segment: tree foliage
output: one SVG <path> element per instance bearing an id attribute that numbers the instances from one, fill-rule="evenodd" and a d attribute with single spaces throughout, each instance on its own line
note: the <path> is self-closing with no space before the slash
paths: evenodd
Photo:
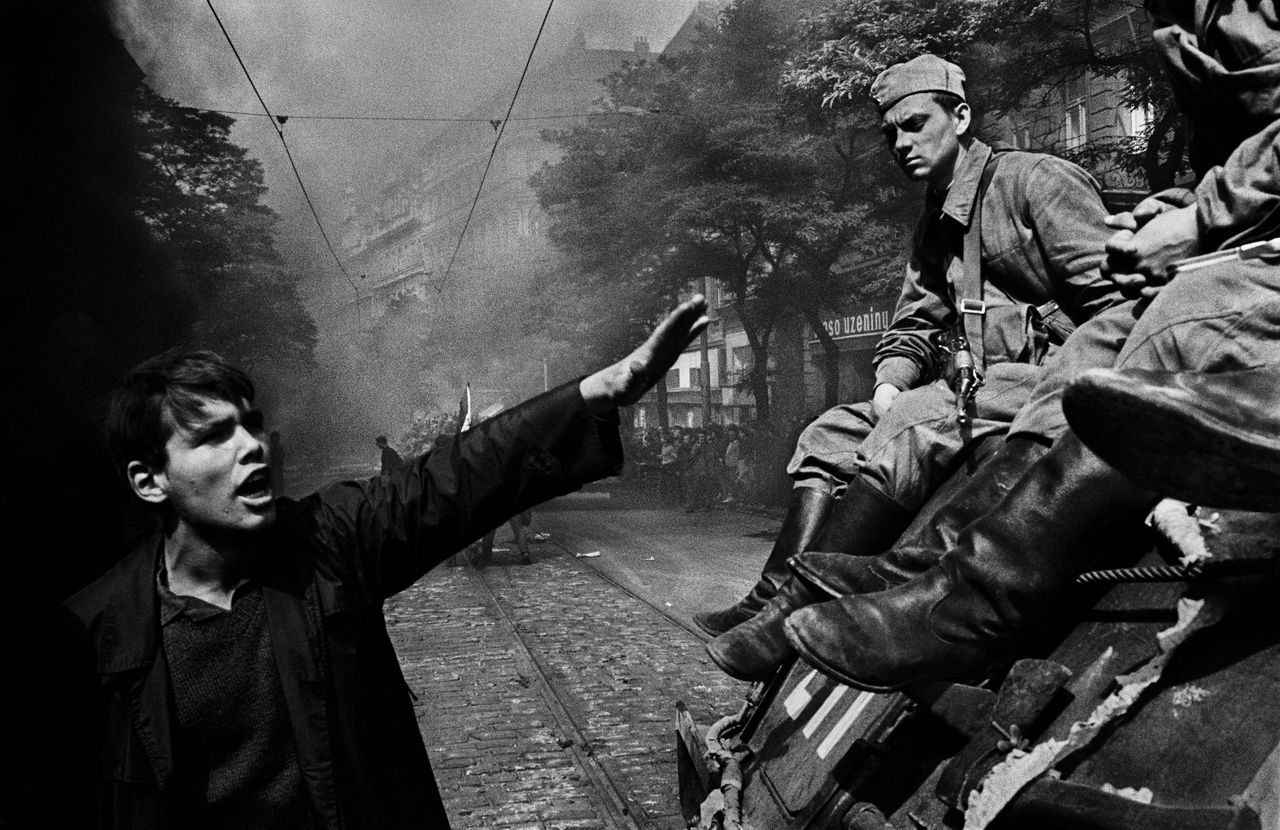
<path id="1" fill-rule="evenodd" d="M 551 238 L 575 266 L 571 278 L 595 291 L 648 297 L 641 311 L 651 318 L 678 292 L 703 277 L 715 278 L 727 289 L 733 311 L 745 331 L 753 356 L 748 378 L 760 419 L 768 419 L 770 344 L 782 318 L 797 317 L 813 322 L 868 286 L 830 270 L 842 252 L 852 246 L 883 252 L 886 237 L 882 207 L 899 196 L 857 170 L 866 153 L 845 119 L 820 116 L 789 99 L 779 82 L 794 40 L 794 24 L 803 5 L 782 0 L 740 0 L 728 8 L 716 30 L 705 32 L 699 48 L 678 57 L 632 67 L 608 78 L 603 102 L 608 112 L 575 129 L 546 134 L 564 150 L 563 159 L 538 175 L 533 184 L 552 219 Z"/>
<path id="2" fill-rule="evenodd" d="M 219 113 L 182 107 L 139 84 L 134 111 L 140 162 L 135 210 L 151 230 L 171 260 L 179 279 L 188 287 L 199 306 L 189 341 L 220 352 L 251 371 L 275 405 L 300 398 L 298 386 L 314 371 L 315 326 L 298 295 L 296 278 L 285 270 L 275 246 L 276 213 L 262 202 L 267 191 L 261 164 L 230 139 L 233 119 Z"/>
<path id="3" fill-rule="evenodd" d="M 803 25 L 806 47 L 797 54 L 785 82 L 794 95 L 818 101 L 831 110 L 857 112 L 865 121 L 876 118 L 867 101 L 871 81 L 885 67 L 927 51 L 962 63 L 968 69 L 970 100 L 989 125 L 997 117 L 1046 107 L 1052 109 L 1063 85 L 1088 77 L 1116 79 L 1127 108 L 1154 113 L 1150 126 L 1141 134 L 1089 145 L 1077 152 L 1063 152 L 1096 170 L 1109 166 L 1144 175 L 1152 188 L 1169 186 L 1182 169 L 1185 135 L 1180 115 L 1163 71 L 1152 48 L 1140 0 L 841 0 L 806 18 Z"/>

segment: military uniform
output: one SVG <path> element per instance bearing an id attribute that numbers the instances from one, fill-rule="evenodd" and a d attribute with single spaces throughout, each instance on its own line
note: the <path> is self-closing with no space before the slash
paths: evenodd
<path id="1" fill-rule="evenodd" d="M 1202 177 L 1193 195 L 1202 250 L 1210 251 L 1280 236 L 1280 61 L 1280 33 L 1274 3 L 1245 4 L 1240 2 L 1211 4 L 1201 21 L 1192 25 L 1191 3 L 1169 4 L 1166 13 L 1195 27 L 1195 35 L 1177 23 L 1157 29 L 1153 35 L 1188 112 L 1215 129 L 1194 131 L 1190 155 Z M 1138 320 L 1118 309 L 1090 321 L 1080 332 L 1093 344 L 1111 343 L 1110 354 L 1092 365 L 1143 369 L 1229 371 L 1280 362 L 1280 266 L 1265 264 L 1230 263 L 1186 274 L 1164 287 Z M 1062 363 L 1047 375 L 1010 431 L 1056 438 L 1066 427 L 1060 404 L 1063 390 L 1079 371 L 1074 361 Z"/>
<path id="2" fill-rule="evenodd" d="M 877 418 L 869 401 L 830 408 L 802 433 L 787 471 L 797 486 L 840 491 L 857 474 L 905 508 L 916 510 L 954 469 L 955 458 L 976 440 L 1004 433 L 1026 403 L 1046 367 L 1060 361 L 1064 336 L 1102 310 L 1123 302 L 1114 285 L 1102 278 L 1098 270 L 1108 232 L 1103 223 L 1106 213 L 1096 184 L 1080 167 L 1051 155 L 1017 151 L 1002 152 L 981 203 L 982 294 L 977 299 L 985 304 L 982 350 L 987 365 L 969 423 L 961 427 L 955 415 L 955 396 L 943 377 L 946 363 L 931 338 L 957 321 L 956 284 L 962 284 L 963 239 L 977 203 L 983 170 L 993 156 L 991 147 L 975 139 L 959 163 L 951 186 L 941 202 L 929 201 L 917 225 L 903 289 L 891 325 L 878 344 L 875 355 L 876 381 L 904 389 L 882 420 Z M 1090 349 L 1072 351 L 1072 363 L 1091 360 Z M 1099 363 L 1079 362 L 1079 369 Z"/>

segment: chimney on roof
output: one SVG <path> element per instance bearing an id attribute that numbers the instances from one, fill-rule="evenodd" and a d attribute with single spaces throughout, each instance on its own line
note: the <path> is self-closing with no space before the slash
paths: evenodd
<path id="1" fill-rule="evenodd" d="M 649 44 L 646 37 L 642 36 L 636 36 L 633 47 L 633 51 L 638 54 L 650 54 L 650 49 Z"/>

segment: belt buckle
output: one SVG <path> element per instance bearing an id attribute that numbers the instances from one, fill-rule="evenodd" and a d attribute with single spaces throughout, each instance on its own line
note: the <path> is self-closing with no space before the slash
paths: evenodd
<path id="1" fill-rule="evenodd" d="M 966 299 L 962 299 L 959 304 L 959 311 L 963 314 L 970 314 L 985 315 L 988 306 L 985 301 Z"/>

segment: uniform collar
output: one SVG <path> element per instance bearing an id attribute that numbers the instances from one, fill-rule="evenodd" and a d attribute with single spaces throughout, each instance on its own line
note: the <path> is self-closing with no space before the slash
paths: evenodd
<path id="1" fill-rule="evenodd" d="M 942 213 L 955 221 L 962 227 L 968 229 L 971 220 L 983 171 L 992 154 L 992 150 L 988 145 L 977 139 L 973 139 L 959 161 L 942 207 Z"/>

